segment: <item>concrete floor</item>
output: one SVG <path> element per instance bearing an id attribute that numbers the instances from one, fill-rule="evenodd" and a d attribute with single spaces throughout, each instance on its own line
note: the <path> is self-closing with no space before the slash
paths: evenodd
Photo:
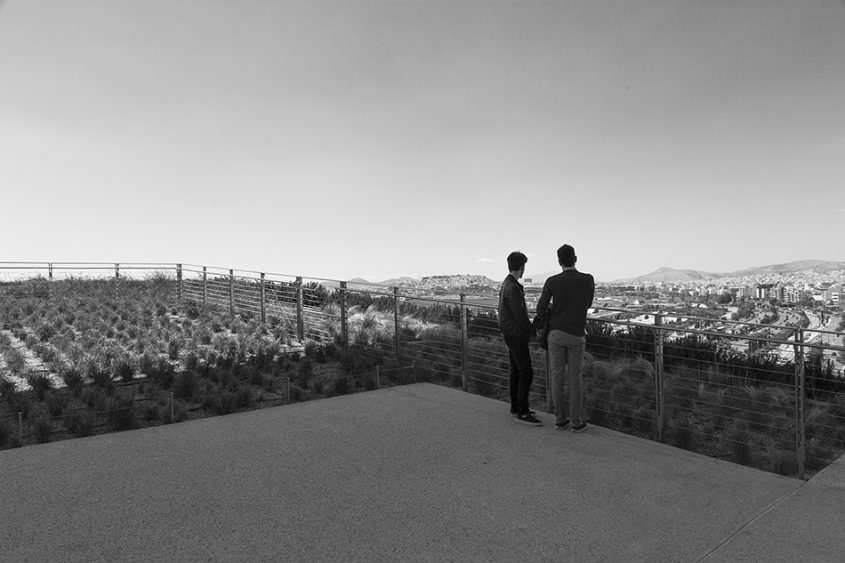
<path id="1" fill-rule="evenodd" d="M 508 413 L 508 404 L 432 384 L 418 384 L 148 429 L 0 451 L 0 561 L 737 561 L 842 561 L 845 545 L 839 526 L 845 494 L 845 475 L 841 461 L 806 482 L 770 474 L 593 426 L 581 434 L 555 430 L 552 416 L 541 413 L 542 428 L 519 424 Z"/>

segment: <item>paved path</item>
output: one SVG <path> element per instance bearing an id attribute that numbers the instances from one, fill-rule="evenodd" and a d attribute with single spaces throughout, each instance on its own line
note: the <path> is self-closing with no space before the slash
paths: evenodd
<path id="1" fill-rule="evenodd" d="M 778 476 L 595 427 L 580 435 L 555 430 L 550 415 L 541 414 L 543 428 L 517 424 L 504 403 L 430 384 L 417 384 L 130 432 L 91 437 L 0 452 L 0 561 L 702 561 L 836 561 L 845 551 L 845 540 L 838 527 L 845 494 L 842 464 L 836 464 L 808 482 Z"/>

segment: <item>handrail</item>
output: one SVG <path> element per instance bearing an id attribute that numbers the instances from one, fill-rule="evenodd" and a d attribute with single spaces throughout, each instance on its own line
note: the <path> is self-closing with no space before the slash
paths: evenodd
<path id="1" fill-rule="evenodd" d="M 274 282 L 267 275 L 312 281 L 329 282 L 340 285 L 345 284 L 344 290 L 350 293 L 362 293 L 387 297 L 397 297 L 417 301 L 439 303 L 493 310 L 497 309 L 496 305 L 481 303 L 469 303 L 458 298 L 448 299 L 437 297 L 435 292 L 425 290 L 425 295 L 397 292 L 396 289 L 416 289 L 409 286 L 387 286 L 370 282 L 352 282 L 354 286 L 362 285 L 383 290 L 375 291 L 354 287 L 348 287 L 349 281 L 252 270 L 245 270 L 187 263 L 153 262 L 122 262 L 24 261 L 0 261 L 0 270 L 60 269 L 105 270 L 139 270 L 165 267 L 197 273 L 217 274 L 208 270 L 221 270 L 220 276 L 228 276 L 230 272 L 239 279 L 250 279 L 256 282 Z M 689 316 L 668 311 L 639 309 L 635 311 L 611 307 L 595 306 L 591 309 L 640 316 L 681 317 L 692 322 L 719 323 L 785 331 L 794 330 L 794 326 L 774 324 L 761 324 L 748 321 Z M 595 315 L 589 315 L 588 320 L 604 322 L 627 326 L 655 326 L 651 324 L 602 318 Z M 708 336 L 723 336 L 717 332 L 687 328 L 681 329 L 664 325 L 656 329 L 666 332 L 682 330 L 688 332 Z M 774 339 L 766 337 L 753 337 L 753 339 L 779 344 L 791 344 L 794 342 Z M 803 329 L 810 332 L 838 336 L 842 333 L 820 329 Z M 493 296 L 463 294 L 450 291 L 445 293 L 452 295 L 462 295 L 466 298 L 489 298 Z M 821 347 L 804 341 L 803 346 Z M 258 276 L 246 276 L 241 274 L 257 274 Z M 33 267 L 36 263 L 42 267 Z M 201 268 L 193 271 L 189 268 Z"/>

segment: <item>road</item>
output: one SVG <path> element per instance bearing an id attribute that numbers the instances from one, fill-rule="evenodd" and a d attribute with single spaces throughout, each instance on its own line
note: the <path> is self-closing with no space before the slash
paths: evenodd
<path id="1" fill-rule="evenodd" d="M 836 331 L 841 319 L 839 315 L 831 316 L 826 326 L 823 326 L 820 315 L 806 308 L 804 312 L 809 320 L 809 325 L 803 330 L 804 342 L 808 344 L 815 344 L 821 346 L 842 346 L 842 335 L 827 334 L 819 331 Z M 837 351 L 824 349 L 823 354 L 825 362 L 831 360 L 834 372 L 841 376 L 845 376 L 845 368 Z M 776 351 L 783 361 L 794 361 L 794 346 L 790 344 L 779 344 Z M 793 318 L 793 314 L 779 316 L 780 322 Z M 795 336 L 791 336 L 786 340 L 793 341 Z M 810 352 L 805 349 L 805 354 Z"/>

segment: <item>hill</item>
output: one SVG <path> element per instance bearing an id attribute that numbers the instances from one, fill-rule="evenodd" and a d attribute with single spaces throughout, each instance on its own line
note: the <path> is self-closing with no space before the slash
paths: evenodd
<path id="1" fill-rule="evenodd" d="M 732 275 L 739 276 L 745 276 L 762 275 L 780 273 L 810 273 L 823 274 L 838 271 L 845 271 L 845 262 L 837 261 L 809 260 L 791 262 L 747 269 L 734 272 Z"/>
<path id="2" fill-rule="evenodd" d="M 845 262 L 816 260 L 802 260 L 792 262 L 755 267 L 724 273 L 715 273 L 703 271 L 686 269 L 682 270 L 666 267 L 658 269 L 650 273 L 623 281 L 638 283 L 650 283 L 675 281 L 679 282 L 692 281 L 704 281 L 721 278 L 762 276 L 776 274 L 794 274 L 801 273 L 824 274 L 839 271 L 845 272 Z"/>

